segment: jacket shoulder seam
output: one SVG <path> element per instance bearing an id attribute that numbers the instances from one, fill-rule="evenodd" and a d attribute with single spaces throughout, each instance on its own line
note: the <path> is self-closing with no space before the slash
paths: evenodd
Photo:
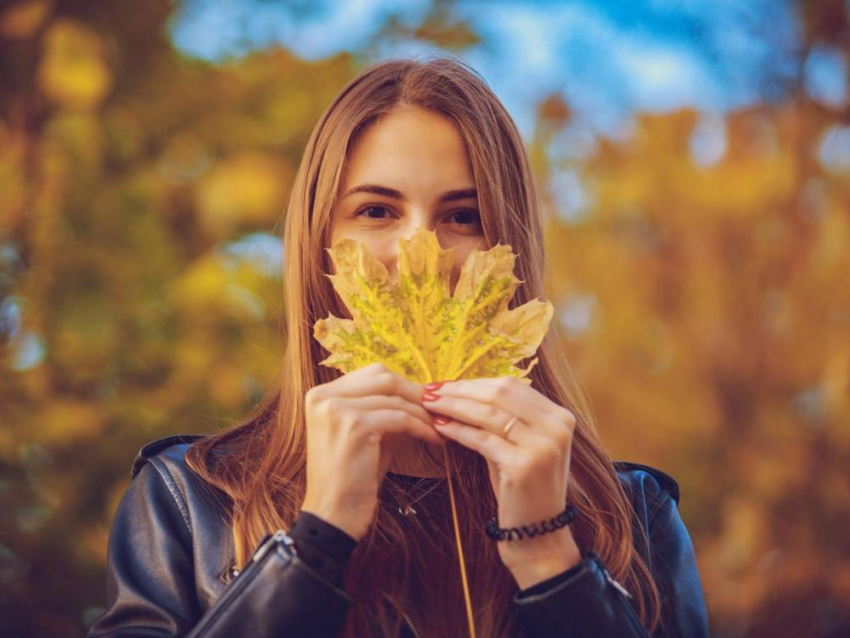
<path id="1" fill-rule="evenodd" d="M 190 536 L 192 538 L 192 528 L 186 503 L 172 475 L 165 465 L 160 459 L 154 458 L 149 459 L 151 466 L 155 468 L 169 491 L 173 499 L 177 505 Z"/>
<path id="2" fill-rule="evenodd" d="M 678 482 L 673 477 L 659 469 L 648 465 L 633 462 L 623 461 L 614 461 L 614 465 L 616 470 L 625 472 L 637 470 L 642 470 L 649 474 L 658 484 L 661 489 L 661 501 L 666 500 L 662 497 L 665 491 L 678 503 L 680 496 L 680 490 Z"/>
<path id="3" fill-rule="evenodd" d="M 654 509 L 653 514 L 649 517 L 647 527 L 650 534 L 653 526 L 661 511 L 664 507 L 667 502 L 672 499 L 672 495 L 667 495 L 663 498 L 659 499 L 658 505 Z"/>

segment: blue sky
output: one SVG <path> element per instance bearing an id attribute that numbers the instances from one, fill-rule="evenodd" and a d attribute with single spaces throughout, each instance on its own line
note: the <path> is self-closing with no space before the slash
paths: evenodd
<path id="1" fill-rule="evenodd" d="M 483 42 L 458 55 L 478 70 L 508 107 L 525 136 L 531 134 L 536 100 L 548 92 L 561 92 L 574 109 L 579 126 L 615 136 L 629 131 L 630 115 L 638 110 L 665 111 L 689 104 L 710 115 L 772 97 L 778 80 L 787 79 L 794 73 L 794 50 L 799 44 L 799 27 L 790 0 L 621 0 L 553 2 L 504 0 L 493 2 L 475 1 L 457 2 L 456 15 L 470 23 Z M 371 61 L 407 54 L 440 52 L 420 42 L 399 39 L 372 42 L 381 25 L 392 14 L 405 24 L 416 26 L 431 6 L 427 0 L 355 0 L 347 2 L 274 2 L 259 0 L 186 0 L 171 25 L 172 41 L 185 53 L 213 61 L 239 56 L 274 43 L 282 44 L 304 59 L 316 60 L 344 51 L 362 51 L 370 42 L 375 45 Z M 819 48 L 806 61 L 806 83 L 812 96 L 830 104 L 840 104 L 847 99 L 847 61 L 840 54 Z"/>

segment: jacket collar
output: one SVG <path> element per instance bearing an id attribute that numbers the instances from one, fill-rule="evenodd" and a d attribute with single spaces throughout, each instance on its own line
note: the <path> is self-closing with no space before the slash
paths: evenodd
<path id="1" fill-rule="evenodd" d="M 131 479 L 135 477 L 147 461 L 161 451 L 173 445 L 185 443 L 191 443 L 205 436 L 204 434 L 178 434 L 164 437 L 150 442 L 141 448 L 134 459 L 131 471 Z M 678 503 L 680 494 L 678 482 L 668 474 L 654 467 L 640 463 L 625 461 L 613 461 L 615 469 L 619 474 L 627 475 L 631 472 L 638 471 L 645 471 L 654 477 L 663 489 L 669 492 L 672 498 Z M 624 481 L 628 477 L 623 475 Z"/>
<path id="2" fill-rule="evenodd" d="M 649 473 L 659 484 L 663 489 L 667 491 L 678 504 L 680 495 L 679 484 L 675 479 L 666 473 L 654 467 L 639 463 L 624 461 L 614 461 L 614 466 L 618 473 L 623 474 L 627 474 L 637 471 L 643 471 Z"/>
<path id="3" fill-rule="evenodd" d="M 147 461 L 154 456 L 165 449 L 173 445 L 185 443 L 191 443 L 207 435 L 201 434 L 180 434 L 163 437 L 150 442 L 143 446 L 137 454 L 133 462 L 131 470 L 131 480 L 136 476 Z"/>

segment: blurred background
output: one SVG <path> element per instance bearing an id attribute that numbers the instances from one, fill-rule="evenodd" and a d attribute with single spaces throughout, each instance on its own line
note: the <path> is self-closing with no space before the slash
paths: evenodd
<path id="1" fill-rule="evenodd" d="M 850 3 L 846 0 L 576 0 L 568 2 L 161 0 L 121 2 L 27 0 L 3 3 L 0 14 L 0 612 L 3 636 L 81 636 L 105 603 L 105 552 L 111 516 L 128 483 L 131 461 L 142 444 L 168 434 L 211 431 L 238 422 L 274 379 L 281 360 L 280 217 L 309 132 L 333 96 L 364 66 L 389 57 L 444 53 L 462 58 L 481 73 L 513 114 L 530 149 L 548 223 L 550 293 L 565 339 L 614 458 L 656 465 L 681 482 L 681 513 L 693 536 L 715 637 L 837 637 L 850 635 L 850 137 Z"/>

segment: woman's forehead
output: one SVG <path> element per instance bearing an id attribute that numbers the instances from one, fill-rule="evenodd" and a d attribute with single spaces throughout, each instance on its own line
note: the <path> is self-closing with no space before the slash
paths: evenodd
<path id="1" fill-rule="evenodd" d="M 459 187 L 469 186 L 472 182 L 472 174 L 465 142 L 455 125 L 448 118 L 422 109 L 414 111 L 408 110 L 390 113 L 363 132 L 351 150 L 344 173 L 344 193 L 358 184 L 365 183 L 381 184 L 405 192 L 405 187 L 423 186 L 422 182 L 437 182 L 442 188 L 449 180 Z"/>

